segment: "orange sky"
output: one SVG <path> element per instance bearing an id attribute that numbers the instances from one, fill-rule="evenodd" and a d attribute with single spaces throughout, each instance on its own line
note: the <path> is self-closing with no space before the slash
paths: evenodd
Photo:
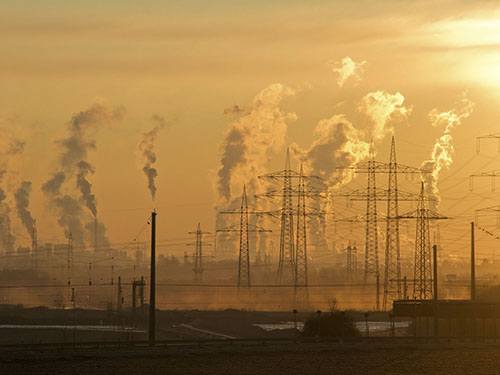
<path id="1" fill-rule="evenodd" d="M 161 115 L 172 124 L 159 132 L 156 166 L 158 170 L 156 203 L 161 239 L 184 238 L 200 221 L 207 230 L 213 230 L 217 172 L 220 167 L 220 153 L 227 127 L 239 117 L 223 115 L 225 109 L 232 106 L 251 107 L 253 98 L 271 84 L 279 83 L 296 92 L 283 98 L 277 106 L 285 113 L 295 113 L 296 120 L 288 119 L 282 147 L 271 152 L 271 161 L 260 166 L 267 171 L 282 168 L 286 146 L 294 143 L 306 151 L 315 140 L 314 130 L 319 121 L 343 114 L 368 140 L 375 121 L 358 108 L 365 95 L 378 91 L 402 95 L 408 114 L 389 118 L 387 126 L 395 130 L 399 162 L 417 166 L 429 158 L 437 138 L 443 134 L 444 126 L 433 127 L 428 113 L 437 108 L 438 113 L 461 109 L 463 95 L 475 105 L 472 113 L 453 131 L 454 163 L 440 172 L 441 211 L 458 219 L 443 225 L 442 239 L 449 242 L 449 253 L 462 254 L 468 241 L 452 242 L 474 216 L 474 209 L 494 205 L 499 194 L 489 191 L 489 180 L 477 181 L 475 192 L 469 193 L 468 174 L 496 169 L 497 144 L 485 142 L 481 155 L 476 155 L 476 136 L 497 132 L 497 103 L 500 95 L 500 35 L 499 8 L 494 1 L 439 1 L 403 2 L 335 1 L 331 2 L 271 1 L 235 5 L 230 1 L 202 2 L 140 2 L 77 2 L 49 1 L 39 2 L 6 0 L 0 6 L 0 123 L 5 131 L 26 141 L 24 153 L 10 159 L 8 171 L 3 183 L 10 200 L 20 180 L 33 181 L 30 211 L 38 219 L 40 241 L 65 238 L 40 188 L 56 168 L 59 150 L 54 141 L 67 136 L 67 125 L 73 115 L 101 101 L 110 107 L 122 106 L 126 109 L 122 121 L 102 127 L 96 135 L 96 148 L 88 153 L 96 173 L 90 177 L 101 220 L 105 222 L 112 243 L 129 241 L 141 229 L 153 205 L 135 152 L 142 132 L 152 129 L 151 115 Z M 339 74 L 331 66 L 348 56 L 355 62 L 364 62 L 358 80 L 351 76 L 339 87 Z M 11 214 L 19 245 L 30 244 L 13 207 Z M 390 136 L 384 136 L 376 146 L 381 160 L 387 161 Z M 163 248 L 181 255 L 186 246 Z M 494 229 L 494 218 L 484 223 Z"/>

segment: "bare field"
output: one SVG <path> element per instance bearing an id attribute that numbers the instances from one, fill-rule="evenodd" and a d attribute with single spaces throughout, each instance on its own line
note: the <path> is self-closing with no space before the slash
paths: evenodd
<path id="1" fill-rule="evenodd" d="M 0 353 L 0 374 L 274 374 L 372 374 L 498 374 L 500 366 L 500 347 L 478 344 L 447 346 L 428 345 L 423 346 L 370 345 L 294 345 L 255 347 L 187 348 L 177 348 L 150 350 L 112 351 L 62 353 Z"/>

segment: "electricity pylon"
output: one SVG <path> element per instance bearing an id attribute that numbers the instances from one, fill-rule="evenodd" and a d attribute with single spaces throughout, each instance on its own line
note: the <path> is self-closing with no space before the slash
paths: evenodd
<path id="1" fill-rule="evenodd" d="M 500 133 L 495 133 L 497 134 L 492 134 L 481 136 L 476 137 L 476 141 L 477 153 L 481 152 L 480 151 L 480 147 L 481 139 L 496 139 L 498 142 L 498 151 L 500 154 Z"/>
<path id="2" fill-rule="evenodd" d="M 379 246 L 375 247 L 376 235 L 377 231 L 376 226 L 377 220 L 375 200 L 387 200 L 386 233 L 384 276 L 384 286 L 383 307 L 385 311 L 389 298 L 401 298 L 401 280 L 400 249 L 398 207 L 399 200 L 403 200 L 398 189 L 397 176 L 399 173 L 415 175 L 414 174 L 430 173 L 427 171 L 397 163 L 394 137 L 392 137 L 389 163 L 378 162 L 373 159 L 373 149 L 368 161 L 359 163 L 355 166 L 341 169 L 350 169 L 357 173 L 368 173 L 368 189 L 359 194 L 360 200 L 367 200 L 367 213 L 365 217 L 366 229 L 366 236 L 369 240 L 365 245 L 365 275 L 373 274 L 378 276 L 375 258 L 379 258 L 375 251 Z M 375 188 L 375 176 L 378 172 L 388 174 L 388 190 L 380 190 Z M 408 195 L 405 200 L 417 200 L 412 193 Z M 389 280 L 395 280 L 395 285 Z M 366 260 L 368 253 L 368 263 Z"/>
<path id="3" fill-rule="evenodd" d="M 429 225 L 431 220 L 436 220 L 449 219 L 445 216 L 442 216 L 435 212 L 428 209 L 424 186 L 424 182 L 421 182 L 420 198 L 417 205 L 417 209 L 409 212 L 399 217 L 399 219 L 416 219 L 415 261 L 414 264 L 414 280 L 413 297 L 423 300 L 430 299 L 433 295 L 432 269 L 431 256 L 431 245 Z"/>
<path id="4" fill-rule="evenodd" d="M 280 245 L 279 260 L 277 276 L 277 283 L 282 284 L 287 282 L 296 283 L 298 282 L 303 283 L 307 278 L 307 268 L 306 264 L 303 260 L 306 256 L 306 237 L 305 216 L 310 216 L 305 210 L 305 197 L 319 196 L 317 191 L 313 189 L 306 189 L 305 181 L 322 180 L 318 177 L 314 176 L 307 176 L 301 173 L 291 170 L 289 150 L 287 150 L 285 169 L 281 171 L 267 174 L 258 178 L 270 180 L 274 182 L 283 180 L 282 189 L 270 191 L 258 197 L 281 198 L 282 202 L 281 209 L 273 212 L 268 212 L 268 214 L 279 212 L 280 220 Z M 299 197 L 299 204 L 302 204 L 301 213 L 302 218 L 298 218 L 301 222 L 297 228 L 300 232 L 300 238 L 296 243 L 294 237 L 293 216 L 299 212 L 293 209 L 293 197 Z M 299 266 L 301 275 L 297 275 L 297 264 L 296 245 L 299 244 L 304 248 L 300 250 L 301 263 Z M 294 179 L 298 179 L 299 185 L 302 184 L 302 190 L 295 188 L 292 182 Z"/>
<path id="5" fill-rule="evenodd" d="M 242 196 L 241 206 L 239 211 L 226 211 L 220 213 L 229 214 L 240 214 L 240 223 L 238 227 L 234 226 L 215 230 L 218 232 L 239 232 L 239 249 L 238 272 L 238 287 L 247 286 L 245 287 L 250 287 L 251 283 L 250 270 L 249 239 L 249 232 L 273 232 L 270 230 L 263 229 L 249 223 L 248 215 L 251 213 L 256 213 L 253 211 L 249 211 L 248 206 L 246 190 L 246 186 L 244 184 Z"/>
<path id="6" fill-rule="evenodd" d="M 210 246 L 212 244 L 204 243 L 202 240 L 202 236 L 205 234 L 210 234 L 210 232 L 202 232 L 200 224 L 199 222 L 196 231 L 188 232 L 188 234 L 194 234 L 197 242 L 187 244 L 185 245 L 191 246 L 195 245 L 194 262 L 194 266 L 193 271 L 195 275 L 195 283 L 199 283 L 203 282 L 203 270 L 204 272 L 203 263 L 203 254 L 202 245 L 206 245 Z"/>

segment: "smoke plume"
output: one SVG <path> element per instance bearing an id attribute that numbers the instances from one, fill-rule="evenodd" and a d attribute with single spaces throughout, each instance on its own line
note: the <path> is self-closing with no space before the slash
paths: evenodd
<path id="1" fill-rule="evenodd" d="M 366 63 L 366 61 L 362 61 L 357 63 L 347 56 L 340 61 L 328 61 L 331 68 L 334 73 L 338 73 L 337 83 L 341 88 L 347 80 L 351 77 L 355 82 L 361 80 L 361 76 L 364 72 L 364 66 Z"/>
<path id="2" fill-rule="evenodd" d="M 48 205 L 58 214 L 58 224 L 63 228 L 67 237 L 71 232 L 75 243 L 78 247 L 84 245 L 84 227 L 82 223 L 82 204 L 88 208 L 95 218 L 97 214 L 97 207 L 91 184 L 88 180 L 88 176 L 95 172 L 88 159 L 89 151 L 94 150 L 96 146 L 96 133 L 102 126 L 117 123 L 123 116 L 125 110 L 121 107 L 111 108 L 103 103 L 98 102 L 87 109 L 73 115 L 67 126 L 67 136 L 55 142 L 60 151 L 55 170 L 50 178 L 42 186 Z M 75 196 L 78 191 L 81 197 Z M 74 185 L 70 183 L 75 179 Z"/>
<path id="3" fill-rule="evenodd" d="M 422 177 L 425 183 L 426 193 L 428 197 L 436 199 L 430 202 L 430 208 L 436 210 L 440 198 L 438 186 L 439 175 L 440 171 L 444 168 L 448 169 L 453 162 L 454 148 L 452 143 L 453 139 L 452 133 L 455 128 L 460 125 L 463 120 L 470 116 L 473 111 L 474 103 L 464 96 L 461 101 L 462 108 L 458 109 L 452 109 L 446 112 L 440 112 L 434 108 L 429 114 L 429 118 L 433 127 L 444 126 L 443 135 L 437 139 L 432 151 L 430 159 L 423 162 L 420 168 L 428 171 L 431 173 L 425 173 Z"/>
<path id="4" fill-rule="evenodd" d="M 154 202 L 157 189 L 155 182 L 155 180 L 158 175 L 157 169 L 154 167 L 157 158 L 156 153 L 156 145 L 159 131 L 167 124 L 164 118 L 155 114 L 152 119 L 156 124 L 151 131 L 143 133 L 142 137 L 138 145 L 138 151 L 143 160 L 142 169 L 147 178 L 148 184 L 148 188 L 150 191 L 152 199 Z"/>
<path id="5" fill-rule="evenodd" d="M 365 134 L 353 127 L 352 123 L 347 120 L 345 115 L 335 115 L 329 119 L 321 120 L 317 125 L 314 131 L 315 139 L 309 148 L 305 150 L 301 149 L 296 143 L 291 146 L 292 154 L 302 162 L 303 161 L 306 172 L 318 176 L 325 180 L 328 187 L 332 188 L 347 183 L 350 178 L 350 172 L 337 168 L 351 166 L 359 162 L 368 157 L 369 153 L 369 143 L 362 139 Z"/>
<path id="6" fill-rule="evenodd" d="M 81 198 L 84 203 L 88 209 L 93 213 L 94 219 L 97 215 L 97 209 L 95 200 L 95 196 L 92 192 L 92 186 L 87 179 L 87 175 L 95 173 L 92 167 L 87 161 L 81 160 L 77 165 L 78 170 L 77 179 L 77 186 L 81 193 Z"/>
<path id="7" fill-rule="evenodd" d="M 247 188 L 247 192 L 250 200 L 253 194 L 262 192 L 262 188 L 258 181 L 258 176 L 267 173 L 266 165 L 272 156 L 283 150 L 287 128 L 287 122 L 296 120 L 296 114 L 284 112 L 279 106 L 285 97 L 295 95 L 294 90 L 279 83 L 270 85 L 262 90 L 255 96 L 250 104 L 244 107 L 235 105 L 224 112 L 239 117 L 230 123 L 220 149 L 220 166 L 217 174 L 216 187 L 218 195 L 216 210 L 232 209 L 239 206 L 244 184 Z M 222 228 L 228 226 L 227 215 L 217 215 L 217 228 Z M 259 251 L 267 248 L 265 244 L 267 236 L 259 234 Z M 261 227 L 269 227 L 267 218 L 260 218 L 257 224 Z M 223 243 L 226 238 L 224 234 L 221 234 L 219 244 Z M 269 203 L 261 200 L 261 204 Z M 219 254 L 222 247 L 219 245 Z M 235 249 L 234 245 L 231 250 Z"/>
<path id="8" fill-rule="evenodd" d="M 387 134 L 393 134 L 394 128 L 388 125 L 389 121 L 394 119 L 399 120 L 406 118 L 411 112 L 412 108 L 403 106 L 403 104 L 405 99 L 403 95 L 398 92 L 395 94 L 391 94 L 381 91 L 375 91 L 367 94 L 361 101 L 358 107 L 359 110 L 364 113 L 373 121 L 374 125 L 372 132 L 372 138 L 376 141 L 383 139 Z"/>
<path id="9" fill-rule="evenodd" d="M 267 87 L 258 93 L 239 119 L 230 124 L 221 147 L 220 156 L 220 167 L 218 172 L 217 187 L 219 199 L 226 203 L 231 200 L 233 192 L 240 193 L 244 184 L 251 189 L 255 189 L 256 181 L 258 175 L 265 173 L 265 166 L 274 152 L 282 151 L 287 129 L 287 121 L 292 121 L 296 119 L 296 113 L 285 113 L 278 107 L 284 97 L 294 95 L 295 91 L 277 82 Z"/>
<path id="10" fill-rule="evenodd" d="M 17 211 L 22 223 L 26 230 L 33 241 L 33 232 L 34 220 L 29 210 L 29 200 L 31 192 L 32 186 L 31 182 L 24 181 L 17 190 L 14 195 Z"/>

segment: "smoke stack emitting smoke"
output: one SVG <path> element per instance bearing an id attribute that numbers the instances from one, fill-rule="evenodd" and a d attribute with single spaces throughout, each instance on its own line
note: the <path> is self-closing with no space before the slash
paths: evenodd
<path id="1" fill-rule="evenodd" d="M 451 165 L 453 161 L 454 148 L 452 144 L 453 138 L 451 132 L 465 119 L 473 112 L 474 103 L 464 96 L 461 100 L 462 108 L 458 109 L 452 109 L 446 112 L 439 112 L 434 108 L 429 114 L 429 118 L 433 127 L 444 126 L 443 135 L 437 139 L 435 144 L 431 153 L 431 159 L 424 161 L 421 165 L 421 169 L 432 172 L 423 174 L 422 178 L 424 179 L 427 196 L 436 199 L 429 202 L 430 208 L 436 211 L 440 198 L 438 186 L 439 175 L 440 171 L 444 168 L 448 169 Z"/>
<path id="2" fill-rule="evenodd" d="M 143 160 L 142 169 L 147 178 L 148 184 L 148 188 L 151 194 L 152 199 L 154 202 L 157 189 L 155 181 L 158 174 L 157 170 L 154 166 L 157 159 L 156 153 L 157 141 L 159 131 L 167 125 L 166 120 L 162 117 L 157 115 L 153 115 L 151 120 L 157 123 L 151 130 L 142 134 L 142 137 L 138 145 L 138 151 Z"/>
<path id="3" fill-rule="evenodd" d="M 88 159 L 88 151 L 96 149 L 95 132 L 102 126 L 120 121 L 123 116 L 124 111 L 122 107 L 110 108 L 103 103 L 98 102 L 87 109 L 74 115 L 68 125 L 68 135 L 55 143 L 61 148 L 61 153 L 58 159 L 57 168 L 53 173 L 51 178 L 43 184 L 42 189 L 49 203 L 57 212 L 59 225 L 64 228 L 66 237 L 71 232 L 76 246 L 83 246 L 85 237 L 85 229 L 82 223 L 82 203 L 88 208 L 94 218 L 97 217 L 97 207 L 95 197 L 92 193 L 92 186 L 86 177 L 95 172 Z M 74 197 L 76 187 L 81 195 L 79 199 Z M 73 178 L 77 178 L 75 185 L 68 185 Z"/>

